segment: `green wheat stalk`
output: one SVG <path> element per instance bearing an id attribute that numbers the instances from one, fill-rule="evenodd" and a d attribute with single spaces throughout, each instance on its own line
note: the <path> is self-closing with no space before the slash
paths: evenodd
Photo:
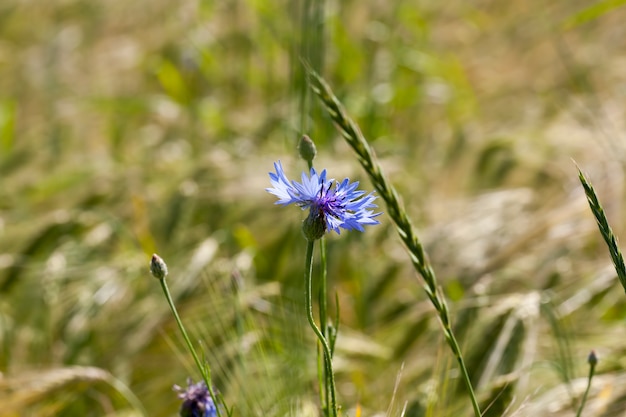
<path id="1" fill-rule="evenodd" d="M 444 297 L 424 249 L 405 210 L 400 203 L 398 195 L 395 189 L 386 178 L 374 156 L 373 152 L 357 125 L 348 115 L 341 103 L 334 95 L 327 83 L 309 66 L 304 63 L 309 77 L 309 86 L 318 97 L 343 137 L 355 152 L 360 163 L 370 178 L 374 186 L 387 205 L 388 213 L 395 224 L 398 233 L 409 253 L 414 268 L 423 278 L 422 286 L 432 304 L 435 308 L 447 342 L 458 362 L 476 417 L 480 417 L 481 413 L 462 354 L 451 326 L 449 311 Z"/>
<path id="2" fill-rule="evenodd" d="M 600 203 L 593 187 L 585 177 L 580 169 L 578 169 L 579 175 L 579 179 L 584 189 L 589 205 L 598 225 L 600 232 L 604 239 L 607 245 L 620 282 L 626 292 L 626 268 L 623 256 L 618 246 L 617 238 L 610 227 L 603 208 Z"/>

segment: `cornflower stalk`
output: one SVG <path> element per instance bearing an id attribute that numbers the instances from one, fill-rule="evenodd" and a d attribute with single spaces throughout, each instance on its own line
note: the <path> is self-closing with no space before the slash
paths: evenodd
<path id="1" fill-rule="evenodd" d="M 582 399 L 577 412 L 576 417 L 581 417 L 583 409 L 584 409 L 591 386 L 592 379 L 595 373 L 595 368 L 597 364 L 598 360 L 596 353 L 592 350 L 588 356 L 589 372 L 587 382 L 587 386 L 582 398 Z"/>
<path id="2" fill-rule="evenodd" d="M 305 299 L 307 319 L 323 349 L 325 375 L 318 374 L 320 388 L 325 387 L 325 394 L 319 394 L 324 408 L 324 414 L 337 417 L 338 412 L 334 376 L 332 366 L 332 353 L 335 341 L 335 330 L 327 332 L 329 337 L 318 327 L 313 316 L 312 297 L 312 263 L 315 241 L 323 239 L 326 233 L 334 231 L 339 235 L 340 229 L 349 230 L 365 231 L 364 226 L 380 224 L 375 218 L 381 214 L 374 212 L 376 197 L 373 192 L 369 193 L 358 189 L 358 182 L 352 182 L 347 178 L 340 182 L 327 178 L 327 171 L 316 172 L 311 163 L 315 152 L 313 143 L 309 140 L 301 142 L 300 152 L 309 163 L 310 168 L 309 173 L 302 173 L 300 182 L 290 181 L 286 175 L 280 161 L 274 163 L 275 172 L 269 174 L 272 187 L 265 189 L 278 198 L 277 205 L 295 205 L 310 212 L 302 225 L 302 232 L 307 241 L 307 248 L 305 262 Z M 324 302 L 321 307 L 322 322 L 326 323 L 326 307 Z M 322 293 L 325 298 L 326 284 L 322 283 Z M 325 279 L 325 265 L 322 279 Z M 318 370 L 322 367 L 318 361 Z M 326 402 L 322 395 L 327 396 Z"/>
<path id="3" fill-rule="evenodd" d="M 216 406 L 216 411 L 217 417 L 221 417 L 220 408 L 218 405 L 218 400 L 211 383 L 211 373 L 209 365 L 206 361 L 202 362 L 199 357 L 188 335 L 177 310 L 165 279 L 169 271 L 165 263 L 158 255 L 153 254 L 151 261 L 150 269 L 153 276 L 159 280 L 162 289 L 181 333 L 198 369 L 209 392 L 211 399 Z"/>
<path id="4" fill-rule="evenodd" d="M 324 237 L 322 237 L 319 242 L 320 254 L 320 278 L 318 302 L 319 308 L 319 316 L 321 333 L 326 339 L 330 349 L 330 355 L 327 359 L 325 354 L 323 360 L 326 361 L 332 362 L 333 350 L 333 342 L 328 338 L 327 329 L 327 262 L 326 241 Z M 325 370 L 329 367 L 324 365 L 322 375 L 323 381 L 325 400 L 327 407 L 330 402 L 330 398 L 331 394 L 334 389 L 331 385 L 331 379 L 334 379 L 334 375 L 329 375 Z"/>
<path id="5" fill-rule="evenodd" d="M 308 322 L 318 339 L 323 351 L 324 357 L 324 363 L 325 375 L 324 379 L 326 387 L 326 395 L 330 397 L 330 404 L 326 403 L 326 407 L 330 409 L 331 416 L 338 417 L 338 410 L 336 398 L 336 391 L 332 361 L 331 349 L 328 341 L 324 334 L 317 325 L 313 316 L 312 299 L 312 263 L 315 241 L 307 240 L 307 248 L 305 262 L 305 298 L 307 318 Z"/>
<path id="6" fill-rule="evenodd" d="M 327 324 L 327 262 L 325 237 L 319 238 L 320 244 L 320 261 L 321 267 L 318 300 L 320 325 L 319 330 L 329 346 L 330 356 L 327 356 L 324 351 L 320 352 L 318 344 L 318 383 L 320 391 L 320 402 L 323 406 L 325 415 L 328 416 L 331 408 L 329 406 L 333 401 L 333 397 L 336 404 L 336 393 L 334 385 L 334 376 L 332 369 L 332 341 L 328 340 L 326 332 Z M 317 152 L 314 142 L 307 135 L 303 135 L 299 143 L 298 148 L 301 158 L 306 161 L 309 171 L 313 168 L 313 161 Z M 307 302 L 311 303 L 310 298 Z"/>
<path id="7" fill-rule="evenodd" d="M 368 143 L 357 125 L 348 115 L 340 101 L 336 98 L 331 89 L 322 77 L 317 74 L 306 62 L 305 65 L 309 78 L 309 86 L 318 97 L 344 139 L 356 154 L 360 163 L 370 178 L 374 186 L 387 205 L 389 215 L 395 224 L 397 232 L 407 249 L 414 268 L 423 278 L 422 287 L 437 312 L 440 324 L 446 340 L 457 361 L 470 398 L 475 416 L 480 417 L 481 413 L 480 409 L 463 356 L 453 331 L 450 318 L 450 314 L 443 294 L 438 284 L 437 278 L 420 241 L 405 210 L 400 203 L 397 192 L 385 176 Z"/>

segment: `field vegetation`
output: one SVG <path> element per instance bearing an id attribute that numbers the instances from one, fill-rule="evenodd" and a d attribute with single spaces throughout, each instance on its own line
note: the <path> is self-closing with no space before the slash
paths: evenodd
<path id="1" fill-rule="evenodd" d="M 317 147 L 316 169 L 328 169 L 330 178 L 360 180 L 362 189 L 374 189 L 359 162 L 305 82 L 303 60 L 317 68 L 366 137 L 412 220 L 448 302 L 453 327 L 485 416 L 575 416 L 588 380 L 587 354 L 594 348 L 599 360 L 584 416 L 614 416 L 626 409 L 624 324 L 626 299 L 578 179 L 577 164 L 593 184 L 616 235 L 626 238 L 625 192 L 626 146 L 626 10 L 619 1 L 488 1 L 365 0 L 325 1 L 3 0 L 0 4 L 0 416 L 175 416 L 181 403 L 171 386 L 200 378 L 159 287 L 148 268 L 153 252 L 163 256 L 169 268 L 168 283 L 184 322 L 211 366 L 214 384 L 238 416 L 320 416 L 315 339 L 304 314 L 303 279 L 306 242 L 300 230 L 302 211 L 274 205 L 275 198 L 266 192 L 274 162 L 280 160 L 292 179 L 308 169 L 295 150 L 302 133 L 311 136 Z M 343 416 L 471 416 L 473 409 L 434 310 L 380 198 L 380 226 L 327 236 L 329 313 L 341 320 L 334 361 L 339 402 Z"/>

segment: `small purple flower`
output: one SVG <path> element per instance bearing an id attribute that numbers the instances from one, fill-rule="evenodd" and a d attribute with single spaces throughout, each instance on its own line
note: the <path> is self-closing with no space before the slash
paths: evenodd
<path id="1" fill-rule="evenodd" d="M 364 225 L 375 225 L 380 223 L 373 218 L 382 213 L 374 213 L 372 209 L 377 207 L 373 202 L 377 197 L 372 193 L 365 195 L 365 191 L 357 190 L 358 182 L 350 182 L 348 177 L 341 182 L 326 178 L 326 169 L 319 174 L 312 168 L 308 177 L 303 171 L 301 184 L 295 181 L 289 181 L 285 175 L 281 162 L 277 161 L 274 165 L 276 172 L 269 174 L 272 187 L 265 190 L 279 198 L 276 204 L 284 205 L 295 204 L 304 210 L 309 209 L 309 215 L 303 225 L 303 230 L 308 240 L 315 240 L 321 238 L 325 233 L 333 230 L 339 234 L 341 229 L 364 231 Z"/>
<path id="2" fill-rule="evenodd" d="M 178 397 L 183 400 L 179 414 L 182 417 L 217 417 L 217 410 L 206 384 L 202 381 L 193 385 L 193 382 L 190 377 L 187 381 L 188 385 L 186 389 L 176 385 L 172 388 L 178 393 Z"/>

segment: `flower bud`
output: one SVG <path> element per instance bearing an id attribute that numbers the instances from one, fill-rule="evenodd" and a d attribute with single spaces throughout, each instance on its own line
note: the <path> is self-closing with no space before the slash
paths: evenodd
<path id="1" fill-rule="evenodd" d="M 597 364 L 598 360 L 597 356 L 594 350 L 591 350 L 591 351 L 588 356 L 588 364 L 593 367 L 594 366 Z"/>
<path id="2" fill-rule="evenodd" d="M 310 241 L 314 241 L 319 239 L 325 235 L 326 229 L 326 223 L 324 214 L 320 209 L 316 209 L 312 207 L 307 218 L 303 222 L 302 231 L 306 239 Z"/>
<path id="3" fill-rule="evenodd" d="M 156 278 L 160 280 L 165 279 L 168 273 L 167 265 L 157 254 L 153 254 L 151 259 L 150 266 L 150 271 L 152 275 Z"/>
<path id="4" fill-rule="evenodd" d="M 317 152 L 314 142 L 307 135 L 303 135 L 299 142 L 298 148 L 301 158 L 308 162 L 312 162 L 315 157 Z"/>

